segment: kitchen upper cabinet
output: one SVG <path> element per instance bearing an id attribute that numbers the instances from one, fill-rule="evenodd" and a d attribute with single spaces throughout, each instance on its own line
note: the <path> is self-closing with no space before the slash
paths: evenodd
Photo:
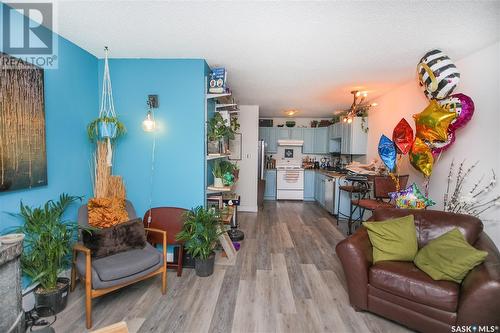
<path id="1" fill-rule="evenodd" d="M 338 122 L 334 124 L 329 126 L 329 138 L 332 139 L 340 139 L 342 136 L 342 123 L 340 122 Z"/>
<path id="2" fill-rule="evenodd" d="M 315 199 L 315 176 L 316 172 L 313 170 L 305 170 L 304 173 L 304 200 L 307 201 L 314 201 Z"/>
<path id="3" fill-rule="evenodd" d="M 304 140 L 302 151 L 305 154 L 325 154 L 329 153 L 329 145 L 330 131 L 329 127 L 313 128 L 288 128 L 266 127 L 259 127 L 259 139 L 264 140 L 266 144 L 266 153 L 276 153 L 278 147 L 277 140 Z"/>
<path id="4" fill-rule="evenodd" d="M 351 124 L 347 123 L 342 123 L 342 128 L 341 147 L 341 154 L 351 154 L 350 143 L 351 134 L 352 128 Z"/>
<path id="5" fill-rule="evenodd" d="M 269 135 L 268 152 L 271 153 L 276 153 L 277 151 L 277 133 L 275 129 L 274 128 L 270 128 Z"/>
<path id="6" fill-rule="evenodd" d="M 264 141 L 265 143 L 265 149 L 266 153 L 276 153 L 277 151 L 277 133 L 275 129 L 276 128 L 268 127 L 259 127 L 259 139 Z"/>
<path id="7" fill-rule="evenodd" d="M 264 199 L 267 200 L 276 200 L 276 182 L 277 174 L 276 170 L 265 170 L 264 175 L 265 180 L 265 184 Z"/>
<path id="8" fill-rule="evenodd" d="M 329 146 L 328 127 L 322 127 L 320 128 L 316 128 L 314 131 L 314 153 L 321 154 L 327 154 L 329 151 Z"/>
<path id="9" fill-rule="evenodd" d="M 361 155 L 365 155 L 367 152 L 367 143 L 368 135 L 362 128 L 362 117 L 354 117 L 352 123 L 342 123 L 341 154 Z M 365 118 L 366 123 L 363 125 L 368 128 L 368 118 Z"/>
<path id="10" fill-rule="evenodd" d="M 289 131 L 289 135 L 290 139 L 295 140 L 303 140 L 303 128 L 291 128 Z"/>
<path id="11" fill-rule="evenodd" d="M 290 130 L 287 128 L 277 128 L 277 139 L 280 140 L 286 140 L 290 139 Z"/>
<path id="12" fill-rule="evenodd" d="M 307 153 L 311 154 L 315 153 L 314 150 L 314 139 L 315 137 L 314 133 L 315 129 L 313 128 L 304 128 L 303 131 L 303 138 L 304 142 L 303 145 L 302 152 L 306 154 Z"/>

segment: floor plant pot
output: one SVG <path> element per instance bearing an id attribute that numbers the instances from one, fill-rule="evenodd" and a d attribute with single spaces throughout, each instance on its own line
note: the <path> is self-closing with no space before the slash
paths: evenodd
<path id="1" fill-rule="evenodd" d="M 215 261 L 215 254 L 213 253 L 206 259 L 195 258 L 195 267 L 196 275 L 200 277 L 207 277 L 213 274 Z"/>
<path id="2" fill-rule="evenodd" d="M 98 123 L 98 129 L 100 138 L 115 138 L 117 133 L 117 126 L 115 123 L 102 121 Z"/>
<path id="3" fill-rule="evenodd" d="M 57 278 L 58 285 L 58 289 L 53 291 L 47 292 L 39 292 L 39 287 L 36 288 L 34 293 L 35 297 L 35 307 L 37 308 L 37 312 L 41 317 L 45 317 L 52 316 L 62 311 L 66 307 L 70 280 L 67 278 Z"/>
<path id="4" fill-rule="evenodd" d="M 224 187 L 223 180 L 222 178 L 214 178 L 214 187 L 221 188 L 223 188 Z"/>

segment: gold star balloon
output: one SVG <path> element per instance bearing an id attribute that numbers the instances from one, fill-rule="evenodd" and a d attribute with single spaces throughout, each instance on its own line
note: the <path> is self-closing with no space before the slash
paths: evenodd
<path id="1" fill-rule="evenodd" d="M 432 171 L 434 160 L 431 150 L 421 139 L 417 137 L 414 142 L 409 153 L 409 157 L 411 165 L 416 169 L 422 173 L 426 178 L 430 177 Z"/>
<path id="2" fill-rule="evenodd" d="M 416 137 L 431 143 L 435 141 L 446 141 L 448 138 L 448 128 L 453 120 L 456 118 L 456 113 L 447 111 L 442 107 L 439 104 L 436 100 L 431 100 L 428 106 L 420 113 L 413 115 L 416 126 Z"/>

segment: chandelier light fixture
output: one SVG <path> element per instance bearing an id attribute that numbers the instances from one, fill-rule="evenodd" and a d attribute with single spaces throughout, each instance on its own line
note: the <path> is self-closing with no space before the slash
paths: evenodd
<path id="1" fill-rule="evenodd" d="M 348 123 L 352 123 L 353 118 L 357 116 L 366 116 L 366 115 L 370 108 L 376 106 L 378 103 L 367 103 L 366 100 L 368 93 L 364 91 L 355 90 L 350 92 L 353 96 L 353 102 L 350 107 L 350 108 L 344 111 L 345 113 L 342 118 L 342 121 Z"/>

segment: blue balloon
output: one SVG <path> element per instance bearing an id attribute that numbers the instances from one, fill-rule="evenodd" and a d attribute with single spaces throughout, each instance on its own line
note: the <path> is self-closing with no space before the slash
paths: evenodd
<path id="1" fill-rule="evenodd" d="M 391 172 L 395 171 L 397 153 L 396 148 L 394 144 L 389 138 L 384 135 L 382 135 L 379 142 L 378 149 L 379 155 L 384 163 Z"/>

